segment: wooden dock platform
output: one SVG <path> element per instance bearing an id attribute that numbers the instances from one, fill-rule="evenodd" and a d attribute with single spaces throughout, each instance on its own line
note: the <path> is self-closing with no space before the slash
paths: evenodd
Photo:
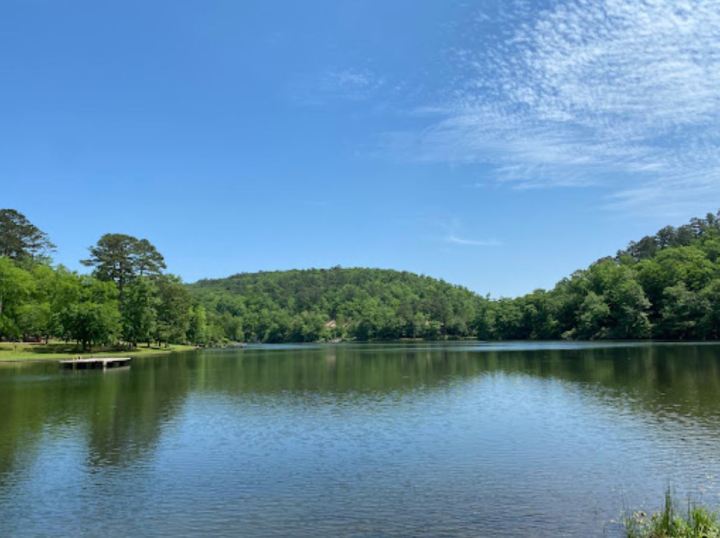
<path id="1" fill-rule="evenodd" d="M 107 357 L 105 358 L 83 358 L 64 360 L 59 361 L 59 363 L 62 368 L 75 369 L 102 369 L 115 368 L 125 366 L 129 366 L 131 359 L 130 357 Z"/>

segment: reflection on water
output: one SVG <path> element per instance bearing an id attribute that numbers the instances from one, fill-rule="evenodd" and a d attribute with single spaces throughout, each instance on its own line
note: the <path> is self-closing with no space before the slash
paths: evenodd
<path id="1" fill-rule="evenodd" d="M 627 507 L 655 507 L 667 483 L 698 500 L 719 503 L 720 345 L 629 345 L 422 343 L 389 345 L 267 346 L 228 351 L 210 351 L 135 361 L 131 369 L 102 372 L 60 372 L 54 364 L 0 366 L 0 535 L 168 535 L 208 534 L 220 536 L 352 536 L 605 535 L 618 531 L 613 521 Z"/>

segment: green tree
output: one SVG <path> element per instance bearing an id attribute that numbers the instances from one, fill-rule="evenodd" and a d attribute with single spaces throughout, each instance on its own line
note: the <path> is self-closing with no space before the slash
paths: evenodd
<path id="1" fill-rule="evenodd" d="M 698 292 L 688 290 L 684 282 L 679 283 L 664 290 L 664 307 L 662 308 L 658 334 L 664 338 L 683 339 L 704 338 L 703 322 L 707 317 L 710 306 L 706 296 Z"/>
<path id="2" fill-rule="evenodd" d="M 117 309 L 114 305 L 89 302 L 84 302 L 77 304 L 71 305 L 62 310 L 59 316 L 61 326 L 63 330 L 63 335 L 66 339 L 75 341 L 82 345 L 83 351 L 91 351 L 93 345 L 102 345 L 112 343 L 118 335 L 120 328 L 120 317 Z"/>
<path id="3" fill-rule="evenodd" d="M 90 258 L 80 261 L 85 265 L 93 268 L 93 273 L 99 280 L 112 281 L 117 285 L 122 299 L 125 286 L 140 276 L 158 276 L 166 267 L 163 257 L 150 242 L 145 239 L 138 239 L 132 236 L 123 234 L 105 234 L 98 241 L 96 245 L 90 247 Z"/>
<path id="4" fill-rule="evenodd" d="M 171 275 L 162 275 L 153 279 L 156 292 L 156 319 L 154 337 L 155 341 L 159 344 L 171 342 L 186 342 L 189 328 L 190 318 L 191 298 L 187 289 L 178 277 Z"/>
<path id="5" fill-rule="evenodd" d="M 588 283 L 588 289 L 600 296 L 609 309 L 609 314 L 602 333 L 607 337 L 626 339 L 645 338 L 650 335 L 651 325 L 648 315 L 650 304 L 641 285 L 636 281 L 635 274 L 631 268 L 617 263 L 613 260 L 607 259 L 592 265 L 585 275 Z"/>
<path id="6" fill-rule="evenodd" d="M 21 213 L 14 209 L 0 209 L 0 255 L 18 261 L 43 257 L 55 248 L 48 235 L 33 224 Z"/>
<path id="7" fill-rule="evenodd" d="M 716 339 L 720 338 L 720 279 L 716 279 L 700 292 L 701 298 L 706 306 L 705 314 L 700 321 L 701 327 L 701 332 L 704 338 L 712 339 Z"/>
<path id="8" fill-rule="evenodd" d="M 74 341 L 82 345 L 83 351 L 91 350 L 93 345 L 103 345 L 115 342 L 121 331 L 121 323 L 117 289 L 113 283 L 100 281 L 92 277 L 79 277 L 78 293 L 76 302 L 66 305 L 59 310 L 56 316 L 59 335 L 66 340 Z"/>
<path id="9" fill-rule="evenodd" d="M 35 264 L 29 269 L 33 284 L 31 296 L 18 312 L 18 324 L 24 337 L 42 337 L 47 341 L 59 332 L 54 314 L 67 305 L 78 301 L 80 293 L 80 277 L 61 266 L 54 268 L 44 264 Z"/>
<path id="10" fill-rule="evenodd" d="M 190 316 L 188 334 L 188 338 L 193 344 L 204 345 L 208 343 L 208 331 L 206 311 L 203 306 L 198 305 L 190 309 Z"/>
<path id="11" fill-rule="evenodd" d="M 583 339 L 599 339 L 608 337 L 609 333 L 609 326 L 611 323 L 611 311 L 603 296 L 591 291 L 586 296 L 581 305 L 577 315 L 577 327 L 570 335 Z"/>
<path id="12" fill-rule="evenodd" d="M 17 326 L 24 339 L 35 338 L 42 338 L 47 342 L 52 334 L 54 326 L 52 311 L 49 302 L 30 302 L 19 307 L 17 314 Z"/>
<path id="13" fill-rule="evenodd" d="M 21 335 L 21 328 L 19 322 L 19 315 L 25 304 L 32 296 L 34 289 L 34 284 L 31 274 L 27 271 L 18 267 L 7 257 L 0 257 L 0 337 L 16 339 Z"/>
<path id="14" fill-rule="evenodd" d="M 147 239 L 139 239 L 135 246 L 135 268 L 139 276 L 159 276 L 166 268 L 164 258 L 157 250 L 155 246 L 150 243 Z"/>
<path id="15" fill-rule="evenodd" d="M 543 290 L 536 290 L 524 297 L 524 311 L 526 331 L 530 332 L 524 337 L 535 339 L 545 340 L 557 338 L 560 336 L 559 324 L 556 318 L 556 305 L 553 295 Z"/>
<path id="16" fill-rule="evenodd" d="M 124 300 L 120 305 L 122 328 L 122 339 L 134 348 L 139 342 L 145 342 L 149 344 L 155 334 L 157 313 L 156 308 L 158 301 L 153 283 L 147 278 L 138 278 L 130 283 L 126 288 Z"/>

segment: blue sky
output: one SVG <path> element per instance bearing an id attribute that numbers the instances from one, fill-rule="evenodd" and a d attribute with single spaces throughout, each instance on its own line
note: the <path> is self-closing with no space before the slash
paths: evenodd
<path id="1" fill-rule="evenodd" d="M 149 238 L 165 254 L 170 270 L 188 281 L 248 271 L 342 265 L 404 269 L 435 276 L 493 296 L 514 295 L 551 285 L 567 274 L 668 223 L 677 224 L 720 207 L 720 3 L 716 0 L 431 1 L 125 1 L 120 2 L 3 0 L 0 11 L 0 206 L 18 208 L 48 233 L 59 247 L 54 259 L 73 268 L 103 232 L 122 232 Z"/>

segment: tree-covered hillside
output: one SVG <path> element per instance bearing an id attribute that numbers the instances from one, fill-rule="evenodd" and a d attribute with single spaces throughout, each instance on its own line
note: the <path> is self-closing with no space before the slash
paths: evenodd
<path id="1" fill-rule="evenodd" d="M 551 291 L 539 290 L 518 298 L 493 300 L 443 281 L 406 272 L 360 268 L 313 269 L 243 274 L 185 285 L 175 276 L 165 273 L 165 259 L 148 240 L 117 233 L 102 235 L 82 264 L 92 268 L 92 274 L 81 274 L 52 264 L 51 255 L 55 248 L 48 235 L 15 209 L 0 209 L 0 340 L 71 340 L 86 349 L 99 345 L 118 345 L 133 348 L 142 343 L 192 343 L 202 345 L 231 341 L 300 342 L 352 339 L 444 338 L 471 337 L 492 340 L 519 339 L 720 339 L 720 219 L 713 213 L 677 228 L 667 227 L 628 246 L 613 257 L 604 258 L 560 281 Z"/>
<path id="2" fill-rule="evenodd" d="M 521 339 L 720 339 L 720 220 L 714 214 L 677 228 L 665 227 L 656 234 L 632 243 L 613 257 L 604 258 L 562 280 L 551 291 L 539 290 L 518 298 L 491 300 L 444 282 L 408 273 L 373 269 L 332 269 L 240 274 L 225 279 L 201 281 L 191 286 L 192 293 L 207 310 L 209 327 L 215 339 L 280 342 L 287 341 L 311 341 L 336 338 L 383 339 L 410 337 L 437 338 L 471 336 L 494 340 Z"/>
<path id="3" fill-rule="evenodd" d="M 665 227 L 656 234 L 632 243 L 614 257 L 604 258 L 562 280 L 549 292 L 539 290 L 520 298 L 486 302 L 482 305 L 476 329 L 479 337 L 497 339 L 634 339 L 643 338 L 672 339 L 720 339 L 720 221 L 717 215 L 709 214 L 703 219 L 692 219 L 689 224 L 677 228 Z"/>
<path id="4" fill-rule="evenodd" d="M 316 269 L 240 274 L 224 279 L 200 281 L 190 287 L 193 294 L 205 307 L 210 315 L 210 326 L 221 332 L 217 336 L 239 341 L 300 342 L 344 338 L 366 339 L 435 338 L 471 336 L 480 298 L 468 290 L 439 280 L 410 273 L 388 270 L 338 267 L 330 269 Z"/>

